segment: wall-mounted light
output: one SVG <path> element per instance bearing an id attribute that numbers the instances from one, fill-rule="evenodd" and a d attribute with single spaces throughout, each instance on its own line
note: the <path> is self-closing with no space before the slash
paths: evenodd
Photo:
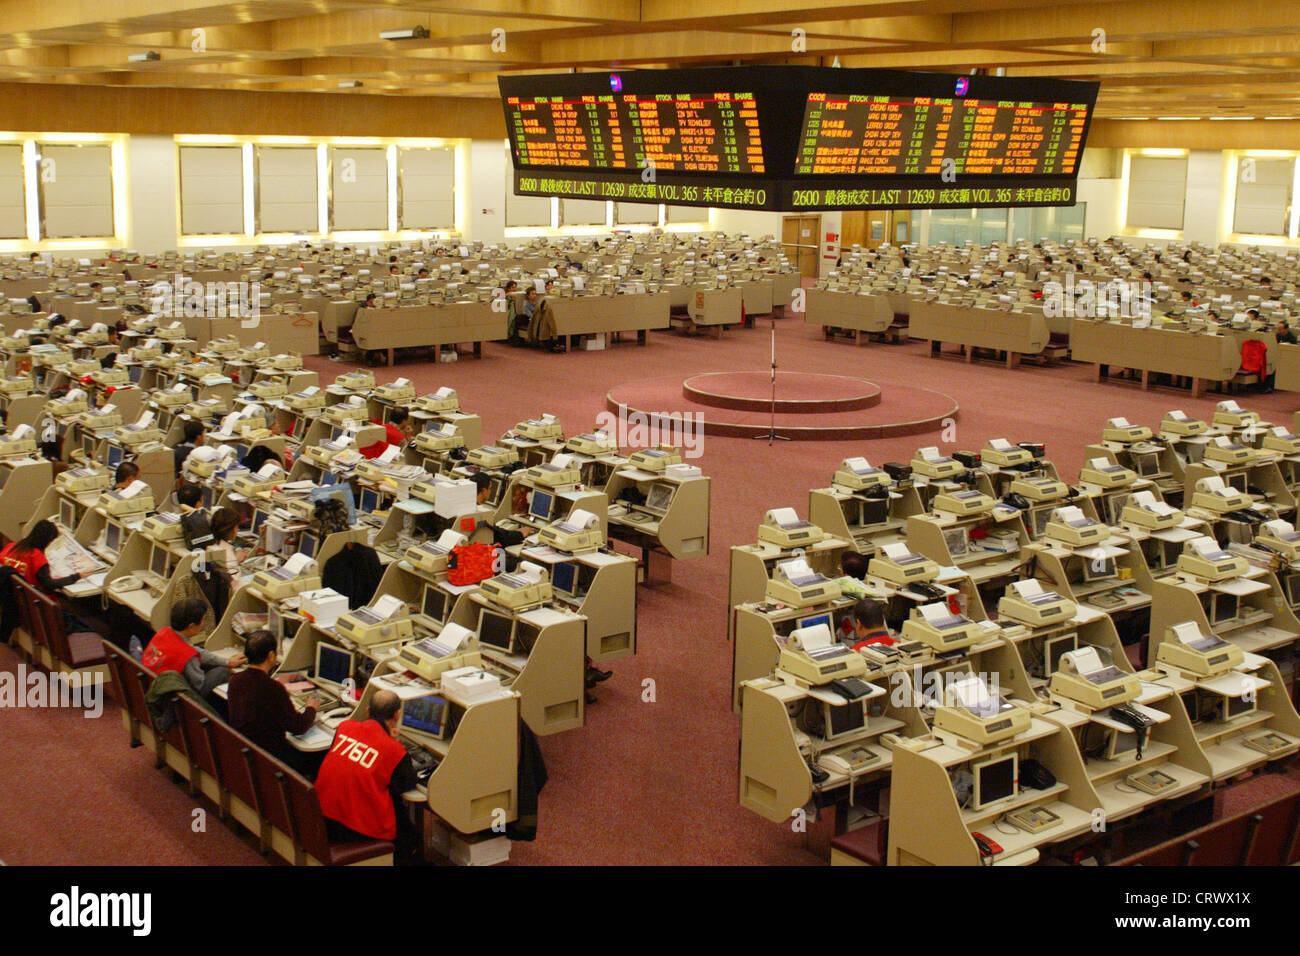
<path id="1" fill-rule="evenodd" d="M 129 54 L 127 58 L 129 62 L 141 62 L 158 61 L 162 58 L 159 52 L 151 50 Z"/>
<path id="2" fill-rule="evenodd" d="M 430 33 L 426 27 L 417 25 L 414 28 L 382 31 L 379 35 L 381 39 L 392 41 L 411 39 L 427 39 Z"/>

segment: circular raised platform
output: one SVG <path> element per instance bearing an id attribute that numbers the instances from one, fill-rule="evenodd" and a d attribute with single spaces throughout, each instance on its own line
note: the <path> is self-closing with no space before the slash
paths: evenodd
<path id="1" fill-rule="evenodd" d="M 776 380 L 776 411 L 801 414 L 856 411 L 880 404 L 882 391 L 879 385 L 864 379 L 830 374 L 777 371 Z M 693 376 L 682 383 L 681 392 L 684 398 L 699 405 L 730 410 L 770 412 L 772 405 L 772 380 L 770 371 L 734 371 L 709 373 Z"/>
<path id="2" fill-rule="evenodd" d="M 947 394 L 911 385 L 872 382 L 847 376 L 791 372 L 777 374 L 776 434 L 796 440 L 865 440 L 935 432 L 959 413 L 959 403 Z M 607 408 L 658 428 L 680 427 L 685 415 L 699 422 L 705 434 L 730 437 L 766 436 L 771 425 L 771 380 L 769 371 L 704 373 L 685 379 L 674 376 L 637 380 L 614 387 L 606 395 Z"/>

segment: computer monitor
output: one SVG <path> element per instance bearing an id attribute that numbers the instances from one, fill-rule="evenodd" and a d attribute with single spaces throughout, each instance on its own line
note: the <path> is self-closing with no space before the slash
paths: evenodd
<path id="1" fill-rule="evenodd" d="M 433 621 L 441 623 L 445 620 L 450 594 L 433 584 L 425 584 L 423 591 L 421 607 L 423 615 Z"/>
<path id="2" fill-rule="evenodd" d="M 59 523 L 65 529 L 70 530 L 74 530 L 76 526 L 76 508 L 75 503 L 70 500 L 65 498 L 61 498 L 59 510 Z"/>
<path id="3" fill-rule="evenodd" d="M 514 641 L 516 649 L 521 653 L 530 654 L 540 634 L 540 627 L 521 621 L 517 621 L 515 628 Z"/>
<path id="4" fill-rule="evenodd" d="M 828 741 L 836 740 L 860 730 L 865 726 L 865 702 L 860 699 L 841 705 L 833 705 L 828 702 L 822 702 L 825 709 L 823 738 Z"/>
<path id="5" fill-rule="evenodd" d="M 154 545 L 151 550 L 150 567 L 151 572 L 161 578 L 166 578 L 168 575 L 169 559 L 169 554 L 166 548 L 158 545 Z"/>
<path id="6" fill-rule="evenodd" d="M 963 527 L 944 530 L 943 535 L 951 557 L 955 558 L 968 554 L 969 548 L 968 528 Z"/>
<path id="7" fill-rule="evenodd" d="M 440 740 L 445 739 L 448 729 L 448 701 L 438 694 L 430 694 L 407 700 L 402 705 L 401 728 L 406 731 Z"/>
<path id="8" fill-rule="evenodd" d="M 362 513 L 368 514 L 379 509 L 379 494 L 377 490 L 369 488 L 361 490 L 359 509 Z"/>
<path id="9" fill-rule="evenodd" d="M 1044 642 L 1043 653 L 1044 677 L 1049 678 L 1058 670 L 1062 654 L 1078 649 L 1078 636 L 1074 632 L 1047 638 Z"/>
<path id="10" fill-rule="evenodd" d="M 672 502 L 675 489 L 670 485 L 664 482 L 655 482 L 648 492 L 644 508 L 648 511 L 661 515 L 666 514 Z"/>
<path id="11" fill-rule="evenodd" d="M 120 552 L 123 541 L 124 534 L 123 533 L 124 529 L 122 525 L 115 521 L 110 520 L 106 525 L 105 534 L 105 548 L 109 551 L 116 554 Z"/>
<path id="12" fill-rule="evenodd" d="M 810 628 L 824 624 L 834 635 L 835 629 L 831 613 L 825 613 L 807 617 L 799 620 L 797 627 L 800 629 Z"/>
<path id="13" fill-rule="evenodd" d="M 316 681 L 336 689 L 342 687 L 345 682 L 353 676 L 354 662 L 353 654 L 349 651 L 322 641 L 316 645 L 315 674 Z"/>
<path id="14" fill-rule="evenodd" d="M 85 432 L 82 436 L 82 451 L 86 458 L 92 460 L 96 458 L 96 455 L 98 442 L 93 433 Z"/>
<path id="15" fill-rule="evenodd" d="M 576 572 L 576 565 L 571 562 L 563 562 L 552 565 L 552 584 L 553 590 L 572 596 L 575 592 Z"/>
<path id="16" fill-rule="evenodd" d="M 213 508 L 215 499 L 215 489 L 210 486 L 206 485 L 201 487 L 201 498 L 203 507 L 209 510 Z"/>
<path id="17" fill-rule="evenodd" d="M 1215 625 L 1231 621 L 1237 618 L 1239 613 L 1239 600 L 1237 595 L 1220 592 L 1215 592 L 1213 596 L 1211 623 Z"/>
<path id="18" fill-rule="evenodd" d="M 253 512 L 251 529 L 255 533 L 259 533 L 268 516 L 268 512 L 258 509 Z"/>
<path id="19" fill-rule="evenodd" d="M 309 558 L 315 558 L 319 543 L 317 536 L 309 532 L 303 532 L 300 536 L 299 540 L 298 551 Z"/>
<path id="20" fill-rule="evenodd" d="M 1115 493 L 1106 498 L 1107 511 L 1106 520 L 1109 525 L 1119 525 L 1122 521 L 1122 513 L 1124 508 L 1128 503 L 1131 497 L 1131 493 Z"/>
<path id="21" fill-rule="evenodd" d="M 1086 582 L 1103 580 L 1115 577 L 1117 573 L 1115 558 L 1092 559 L 1083 557 L 1083 577 Z"/>
<path id="22" fill-rule="evenodd" d="M 512 650 L 513 640 L 513 620 L 508 616 L 495 613 L 486 609 L 481 609 L 479 618 L 478 635 L 480 643 L 507 651 Z"/>
<path id="23" fill-rule="evenodd" d="M 1226 722 L 1255 711 L 1257 703 L 1257 697 L 1252 696 L 1230 697 L 1225 698 L 1222 712 L 1222 720 Z"/>
<path id="24" fill-rule="evenodd" d="M 554 500 L 554 495 L 538 490 L 534 490 L 529 509 L 530 516 L 539 521 L 549 521 Z"/>
<path id="25" fill-rule="evenodd" d="M 1018 756 L 1014 752 L 974 763 L 971 768 L 974 781 L 972 796 L 972 809 L 979 810 L 993 803 L 1015 796 L 1018 791 Z"/>
<path id="26" fill-rule="evenodd" d="M 492 477 L 490 480 L 489 493 L 489 502 L 495 505 L 500 503 L 505 485 L 504 479 L 500 477 Z"/>
<path id="27" fill-rule="evenodd" d="M 119 445 L 111 442 L 108 444 L 106 464 L 110 467 L 114 469 L 121 464 L 124 455 L 123 448 Z"/>
<path id="28" fill-rule="evenodd" d="M 237 443 L 235 446 L 236 455 L 238 460 L 242 462 L 244 458 L 246 458 L 250 450 L 250 445 L 243 443 Z"/>

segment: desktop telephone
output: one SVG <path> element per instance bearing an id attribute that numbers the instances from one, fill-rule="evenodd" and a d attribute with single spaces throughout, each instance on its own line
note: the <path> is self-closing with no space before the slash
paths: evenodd
<path id="1" fill-rule="evenodd" d="M 1142 752 L 1146 741 L 1147 729 L 1154 721 L 1141 712 L 1127 704 L 1122 704 L 1111 707 L 1108 716 L 1112 719 L 1131 727 L 1137 736 L 1135 753 L 1137 761 L 1142 759 Z"/>
<path id="2" fill-rule="evenodd" d="M 333 730 L 337 729 L 340 724 L 351 717 L 355 708 L 345 706 L 339 707 L 322 714 L 318 718 L 319 723 L 328 729 Z"/>

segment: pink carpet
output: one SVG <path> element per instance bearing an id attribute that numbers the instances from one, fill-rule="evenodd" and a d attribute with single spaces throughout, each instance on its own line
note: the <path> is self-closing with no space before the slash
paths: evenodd
<path id="1" fill-rule="evenodd" d="M 1154 427 L 1170 408 L 1209 418 L 1216 396 L 1192 400 L 1184 392 L 1091 382 L 1088 367 L 1016 368 L 929 358 L 922 344 L 854 346 L 825 340 L 820 330 L 793 320 L 777 321 L 780 368 L 862 377 L 883 385 L 886 406 L 896 387 L 932 389 L 958 398 L 962 409 L 949 444 L 936 428 L 923 435 L 869 441 L 776 443 L 708 436 L 698 463 L 713 480 L 711 550 L 709 557 L 675 566 L 672 586 L 639 592 L 639 653 L 616 665 L 583 729 L 541 741 L 552 778 L 543 796 L 538 842 L 515 845 L 511 859 L 520 864 L 629 863 L 813 864 L 819 860 L 804 848 L 802 836 L 743 811 L 737 804 L 737 723 L 729 707 L 731 650 L 726 638 L 728 546 L 755 541 L 756 528 L 768 508 L 791 505 L 806 515 L 808 489 L 825 485 L 843 458 L 863 454 L 871 461 L 908 460 L 919 445 L 978 450 L 988 438 L 1042 441 L 1064 477 L 1074 481 L 1087 443 L 1097 441 L 1105 418 L 1119 415 Z M 0 711 L 0 859 L 10 863 L 251 863 L 260 859 L 244 840 L 210 818 L 207 834 L 190 832 L 191 797 L 154 770 L 146 753 L 128 750 L 117 712 L 111 708 L 98 722 L 58 712 Z M 731 331 L 721 340 L 652 333 L 645 348 L 626 343 L 605 351 L 551 355 L 487 344 L 483 359 L 436 365 L 406 363 L 376 373 L 380 382 L 410 376 L 422 394 L 444 384 L 458 389 L 463 409 L 481 414 L 489 441 L 520 420 L 548 412 L 559 415 L 569 435 L 591 427 L 610 390 L 634 380 L 767 367 L 769 331 L 759 329 Z M 1281 394 L 1241 397 L 1242 404 L 1288 426 L 1300 396 Z M 1255 800 L 1278 787 L 1297 787 L 1295 775 L 1262 777 L 1238 798 Z M 310 359 L 325 383 L 349 368 L 323 359 Z M 654 681 L 654 702 L 642 700 L 646 680 Z M 664 411 L 681 410 L 680 391 Z M 0 651 L 0 667 L 13 658 Z"/>

